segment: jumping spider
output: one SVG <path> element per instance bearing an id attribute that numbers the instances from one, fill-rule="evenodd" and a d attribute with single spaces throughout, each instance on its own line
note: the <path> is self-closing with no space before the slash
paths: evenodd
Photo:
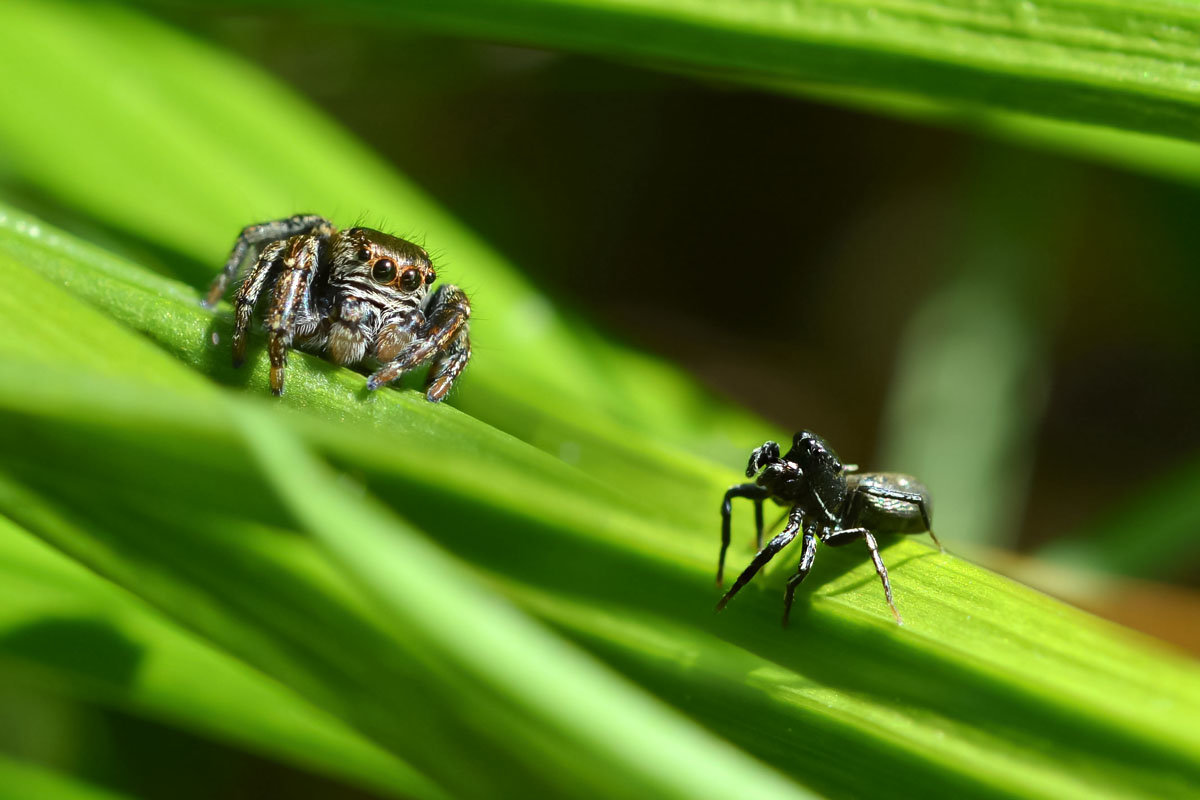
<path id="1" fill-rule="evenodd" d="M 718 586 L 722 582 L 725 557 L 730 541 L 731 499 L 741 496 L 755 501 L 758 553 L 717 605 L 718 612 L 785 546 L 803 530 L 803 548 L 797 572 L 787 583 L 783 621 L 786 626 L 797 587 L 806 576 L 814 563 L 817 539 L 830 546 L 841 546 L 862 538 L 868 550 L 898 624 L 903 624 L 895 605 L 887 572 L 879 553 L 874 533 L 928 533 L 941 550 L 941 546 L 931 528 L 930 497 L 925 487 L 913 477 L 897 473 L 859 473 L 857 465 L 844 465 L 821 437 L 807 430 L 796 434 L 791 449 L 781 459 L 779 445 L 769 440 L 751 453 L 745 476 L 759 475 L 755 482 L 736 485 L 727 490 L 722 503 L 722 539 L 717 576 Z M 763 501 L 768 498 L 783 506 L 791 506 L 785 529 L 762 547 Z"/>
<path id="2" fill-rule="evenodd" d="M 265 289 L 271 293 L 263 323 L 267 331 L 271 389 L 277 396 L 283 393 L 288 349 L 294 346 L 319 354 L 327 353 L 337 364 L 379 363 L 379 367 L 366 381 L 371 391 L 400 377 L 404 373 L 432 359 L 425 395 L 431 403 L 443 399 L 470 359 L 468 298 L 458 287 L 444 284 L 431 293 L 436 274 L 426 251 L 411 242 L 367 228 L 355 227 L 341 232 L 322 216 L 298 214 L 290 218 L 248 226 L 239 235 L 222 272 L 214 279 L 203 303 L 211 308 L 220 300 L 246 257 L 257 251 L 257 258 L 234 295 L 235 319 L 232 347 L 234 366 L 244 362 L 247 334 L 254 308 Z"/>

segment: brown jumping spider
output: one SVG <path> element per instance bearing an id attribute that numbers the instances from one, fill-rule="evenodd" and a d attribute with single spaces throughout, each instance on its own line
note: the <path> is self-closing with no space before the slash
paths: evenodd
<path id="1" fill-rule="evenodd" d="M 290 218 L 248 226 L 239 235 L 222 272 L 214 280 L 203 303 L 210 308 L 219 301 L 247 255 L 257 250 L 259 255 L 234 295 L 235 323 L 232 346 L 234 366 L 244 362 L 247 334 L 255 305 L 266 288 L 271 292 L 263 324 L 267 331 L 271 389 L 277 396 L 283 393 L 288 348 L 294 346 L 319 354 L 327 353 L 337 364 L 354 365 L 364 362 L 381 365 L 366 381 L 372 391 L 431 359 L 426 396 L 432 403 L 443 399 L 470 359 L 468 297 L 456 286 L 444 284 L 431 293 L 436 274 L 425 250 L 407 241 L 362 226 L 340 231 L 320 215 L 297 215 Z"/>

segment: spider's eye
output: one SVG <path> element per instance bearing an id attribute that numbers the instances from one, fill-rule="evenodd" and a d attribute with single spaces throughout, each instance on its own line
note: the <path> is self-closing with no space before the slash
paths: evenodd
<path id="1" fill-rule="evenodd" d="M 369 260 L 371 256 L 371 252 L 368 248 L 364 247 L 359 250 L 357 254 L 358 260 L 365 262 Z"/>
<path id="2" fill-rule="evenodd" d="M 408 291 L 412 291 L 421 285 L 422 278 L 421 273 L 416 268 L 411 268 L 406 270 L 401 276 L 400 284 L 402 289 Z"/>
<path id="3" fill-rule="evenodd" d="M 374 280 L 380 283 L 389 283 L 396 277 L 396 266 L 390 259 L 381 259 L 375 263 L 372 272 L 372 276 Z"/>
<path id="4" fill-rule="evenodd" d="M 429 269 L 427 273 L 426 278 L 426 284 L 431 286 L 432 284 L 436 282 L 437 277 L 436 273 L 433 269 Z"/>

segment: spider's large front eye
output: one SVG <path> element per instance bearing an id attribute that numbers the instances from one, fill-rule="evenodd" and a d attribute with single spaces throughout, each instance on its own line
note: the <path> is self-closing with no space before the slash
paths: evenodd
<path id="1" fill-rule="evenodd" d="M 375 281 L 386 284 L 391 282 L 396 277 L 396 267 L 393 261 L 386 259 L 381 259 L 375 263 L 372 272 L 372 276 Z"/>
<path id="2" fill-rule="evenodd" d="M 402 289 L 408 291 L 412 291 L 419 287 L 422 281 L 422 277 L 420 271 L 414 268 L 406 269 L 401 276 L 400 284 Z"/>

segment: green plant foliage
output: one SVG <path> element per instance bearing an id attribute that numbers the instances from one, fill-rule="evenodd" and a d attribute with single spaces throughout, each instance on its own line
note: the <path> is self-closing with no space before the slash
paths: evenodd
<path id="1" fill-rule="evenodd" d="M 396 508 L 452 549 L 512 601 L 703 724 L 807 785 L 825 793 L 864 793 L 886 785 L 943 785 L 974 795 L 1093 796 L 1097 793 L 1185 796 L 1200 752 L 1200 681 L 1196 668 L 1088 616 L 911 540 L 885 549 L 907 625 L 892 624 L 870 566 L 861 554 L 823 550 L 793 630 L 777 627 L 783 564 L 721 617 L 711 615 L 715 513 L 683 506 L 692 498 L 719 496 L 720 484 L 678 473 L 672 520 L 643 515 L 637 486 L 625 495 L 451 409 L 428 405 L 414 392 L 381 392 L 372 405 L 347 386 L 362 378 L 300 356 L 293 412 L 212 392 L 186 369 L 87 309 L 68 292 L 94 297 L 119 263 L 43 226 L 8 212 L 0 243 L 7 284 L 26 288 L 11 295 L 2 317 L 20 324 L 25 292 L 49 296 L 41 324 L 67 331 L 85 323 L 110 340 L 101 351 L 75 344 L 72 374 L 50 362 L 22 366 L 15 355 L 1 372 L 6 483 L 0 506 L 4 513 L 352 725 L 454 791 L 538 784 L 559 792 L 572 779 L 616 793 L 631 780 L 672 796 L 705 796 L 680 764 L 703 762 L 729 781 L 750 765 L 723 767 L 719 749 L 601 674 L 573 701 L 571 691 L 595 669 L 508 610 L 494 620 L 486 591 L 376 503 Z M 641 719 L 640 736 L 658 732 L 659 774 L 626 751 L 594 750 L 597 737 L 635 743 L 618 722 Z M 143 330 L 169 346 L 184 309 L 196 307 L 161 291 Z M 166 382 L 103 377 L 151 355 Z M 107 302 L 132 309 L 124 319 L 136 323 L 143 290 L 113 281 Z M 623 709 L 618 721 L 598 712 L 554 723 L 555 713 L 597 702 Z M 45 266 L 59 263 L 42 281 L 21 279 L 16 263 Z M 468 745 L 479 757 L 473 773 L 445 755 Z M 338 481 L 300 441 L 354 481 Z M 827 742 L 830 752 L 814 765 L 810 741 Z M 266 384 L 261 363 L 248 378 L 256 394 Z M 770 773 L 760 773 L 746 785 L 774 786 Z"/>
<path id="2" fill-rule="evenodd" d="M 172 624 L 128 594 L 56 552 L 6 519 L 0 517 L 0 664 L 10 682 L 17 677 L 30 684 L 156 718 L 392 796 L 434 798 L 443 796 L 433 785 L 396 759 L 237 660 Z"/>
<path id="3" fill-rule="evenodd" d="M 354 0 L 345 6 L 365 17 L 415 23 L 450 32 L 622 58 L 696 67 L 728 75 L 900 93 L 976 109 L 1010 111 L 1168 136 L 1194 142 L 1200 140 L 1200 56 L 1200 12 L 1191 4 L 1154 0 L 1036 0 L 999 0 L 982 4 L 971 0 L 907 0 L 885 4 L 836 0 L 705 0 Z M 267 0 L 263 8 L 284 5 Z"/>
<path id="4" fill-rule="evenodd" d="M 977 797 L 1188 797 L 1200 779 L 1200 668 L 1157 645 L 912 539 L 884 543 L 905 626 L 895 626 L 865 553 L 823 548 L 788 631 L 777 624 L 787 558 L 772 566 L 722 616 L 713 615 L 718 498 L 767 427 L 705 396 L 675 370 L 606 342 L 557 310 L 487 245 L 342 131 L 254 69 L 129 11 L 103 5 L 11 2 L 0 30 L 0 74 L 13 75 L 0 122 L 10 173 L 90 222 L 161 250 L 166 274 L 0 206 L 0 541 L 7 605 L 0 614 L 0 663 L 68 693 L 139 712 L 378 792 L 403 796 L 789 797 L 931 793 Z M 1084 4 L 1073 18 L 1051 3 L 998 50 L 968 46 L 1005 26 L 977 7 L 914 4 L 886 13 L 894 33 L 862 7 L 643 3 L 560 1 L 499 6 L 490 2 L 359 6 L 458 27 L 475 10 L 471 31 L 603 52 L 759 70 L 797 64 L 785 77 L 813 77 L 818 65 L 862 81 L 873 76 L 947 98 L 991 92 L 999 104 L 1038 112 L 1051 97 L 1059 115 L 1172 133 L 1191 110 L 1183 83 L 1132 76 L 1132 65 L 1162 70 L 1165 57 L 1136 49 L 1137 19 Z M 229 314 L 200 309 L 197 294 L 241 224 L 304 209 L 352 218 L 363 212 L 424 230 L 478 300 L 477 356 L 452 407 L 428 404 L 413 390 L 366 392 L 362 375 L 296 352 L 282 402 L 267 395 L 265 358 L 257 339 L 243 371 L 228 366 Z M 83 624 L 110 646 L 93 662 L 59 663 Z M 1082 49 L 1104 22 L 1128 57 L 1083 64 Z M 733 566 L 750 558 L 749 509 L 738 508 Z M 1168 49 L 1188 44 L 1188 10 L 1167 7 L 1179 30 Z M 1058 38 L 1060 61 L 1042 61 L 1054 22 L 1075 32 Z M 64 785 L 31 796 L 72 796 L 73 785 Z"/>
<path id="5" fill-rule="evenodd" d="M 21 800 L 28 798 L 52 798 L 56 800 L 121 800 L 130 796 L 94 786 L 41 767 L 0 756 L 0 797 Z"/>

